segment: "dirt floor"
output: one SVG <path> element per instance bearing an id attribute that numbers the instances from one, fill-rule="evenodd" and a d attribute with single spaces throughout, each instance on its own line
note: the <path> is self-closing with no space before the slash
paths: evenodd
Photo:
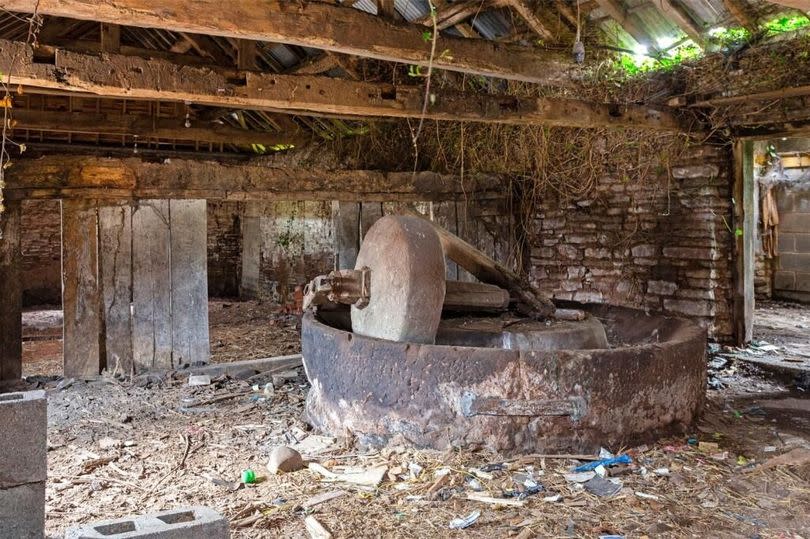
<path id="1" fill-rule="evenodd" d="M 291 354 L 300 351 L 298 318 L 279 312 L 278 307 L 270 304 L 253 301 L 235 301 L 212 299 L 209 303 L 209 334 L 211 354 L 211 362 L 218 363 Z M 36 375 L 60 375 L 62 371 L 62 311 L 49 306 L 27 308 L 23 314 L 23 374 L 27 376 Z"/>
<path id="2" fill-rule="evenodd" d="M 294 379 L 253 378 L 249 381 L 220 378 L 208 386 L 188 387 L 184 374 L 146 375 L 130 380 L 106 378 L 90 383 L 62 380 L 57 377 L 33 377 L 20 387 L 46 389 L 49 394 L 49 476 L 47 496 L 47 536 L 61 537 L 66 526 L 197 504 L 212 506 L 230 519 L 234 537 L 308 537 L 304 518 L 312 515 L 338 537 L 595 537 L 617 535 L 628 537 L 810 537 L 810 400 L 802 389 L 769 379 L 748 362 L 719 355 L 713 346 L 709 358 L 715 389 L 708 391 L 706 412 L 692 431 L 638 447 L 609 447 L 610 452 L 630 454 L 633 463 L 607 469 L 609 479 L 617 482 L 613 496 L 599 496 L 567 474 L 581 459 L 534 456 L 510 457 L 486 452 L 448 451 L 419 451 L 397 446 L 374 452 L 351 446 L 348 440 L 327 438 L 310 431 L 303 414 L 307 383 L 300 369 Z M 297 350 L 294 321 L 279 322 L 282 336 L 276 339 L 256 308 L 237 304 L 212 310 L 212 351 L 224 360 L 287 353 Z M 376 488 L 329 481 L 313 468 L 276 476 L 264 468 L 271 448 L 288 444 L 299 449 L 306 458 L 335 473 L 384 468 L 383 480 Z M 260 479 L 256 485 L 243 485 L 239 480 L 244 469 L 253 469 Z M 470 516 L 475 521 L 463 530 L 450 529 L 451 521 Z M 467 499 L 483 495 L 507 499 L 507 506 Z M 214 320 L 241 321 L 218 332 Z M 315 497 L 335 492 L 336 498 L 312 505 Z"/>

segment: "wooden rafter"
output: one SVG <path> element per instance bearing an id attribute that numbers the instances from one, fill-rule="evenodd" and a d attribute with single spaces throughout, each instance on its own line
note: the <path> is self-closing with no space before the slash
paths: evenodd
<path id="1" fill-rule="evenodd" d="M 702 35 L 703 31 L 686 12 L 682 6 L 676 4 L 670 0 L 655 0 L 656 6 L 667 18 L 673 22 L 696 44 L 702 48 L 705 48 L 705 42 Z"/>
<path id="2" fill-rule="evenodd" d="M 526 23 L 533 31 L 544 39 L 551 41 L 568 41 L 571 36 L 570 30 L 557 18 L 542 15 L 543 12 L 537 13 L 528 0 L 507 0 L 507 5 L 520 15 Z"/>
<path id="3" fill-rule="evenodd" d="M 143 139 L 182 140 L 219 144 L 249 145 L 262 144 L 266 146 L 289 145 L 300 147 L 310 140 L 301 134 L 291 134 L 250 131 L 214 124 L 208 124 L 190 120 L 189 127 L 185 127 L 184 118 L 154 118 L 143 115 L 77 112 L 46 111 L 14 109 L 11 115 L 11 124 L 15 130 L 28 130 L 61 133 L 78 133 L 137 137 Z"/>
<path id="4" fill-rule="evenodd" d="M 336 114 L 352 117 L 383 117 L 416 118 L 423 116 L 424 89 L 420 87 L 360 82 L 316 76 L 278 75 L 244 72 L 233 76 L 210 69 L 179 65 L 164 61 L 116 55 L 95 56 L 65 51 L 56 51 L 54 65 L 35 62 L 32 48 L 23 42 L 0 41 L 0 65 L 11 65 L 11 58 L 16 60 L 10 83 L 64 91 L 84 92 L 107 97 L 175 101 L 234 108 L 285 111 L 315 115 Z M 458 120 L 519 125 L 539 125 L 581 127 L 628 127 L 680 131 L 687 129 L 671 111 L 636 105 L 618 105 L 596 104 L 579 100 L 551 98 L 528 98 L 474 94 L 434 94 L 424 117 L 439 120 Z"/>
<path id="5" fill-rule="evenodd" d="M 756 29 L 756 24 L 753 18 L 749 14 L 746 6 L 739 0 L 723 0 L 724 5 L 736 22 L 748 30 L 753 33 Z"/>
<path id="6" fill-rule="evenodd" d="M 431 44 L 425 41 L 422 29 L 414 25 L 397 24 L 355 9 L 318 2 L 291 2 L 287 0 L 242 0 L 236 10 L 232 3 L 215 0 L 166 0 L 158 5 L 152 0 L 5 0 L 3 8 L 14 11 L 69 17 L 79 19 L 200 34 L 206 34 L 319 48 L 336 52 L 425 66 L 431 63 Z M 499 44 L 487 41 L 439 36 L 436 50 L 443 51 L 433 61 L 434 67 L 476 74 L 549 84 L 562 79 L 572 67 L 563 55 L 512 44 Z"/>

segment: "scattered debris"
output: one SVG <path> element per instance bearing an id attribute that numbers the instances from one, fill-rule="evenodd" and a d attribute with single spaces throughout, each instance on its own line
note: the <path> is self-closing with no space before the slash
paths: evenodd
<path id="1" fill-rule="evenodd" d="M 572 470 L 575 472 L 583 472 L 595 470 L 597 467 L 601 466 L 608 467 L 620 464 L 628 464 L 632 463 L 632 459 L 628 454 L 624 454 L 617 457 L 610 457 L 580 465 Z"/>
<path id="2" fill-rule="evenodd" d="M 474 511 L 465 517 L 461 518 L 456 518 L 451 521 L 449 525 L 450 529 L 464 529 L 470 526 L 476 522 L 480 518 L 481 514 L 479 511 Z"/>
<path id="3" fill-rule="evenodd" d="M 616 495 L 622 489 L 622 483 L 617 479 L 605 479 L 599 476 L 595 476 L 591 479 L 583 484 L 587 491 L 599 497 L 608 497 Z"/>
<path id="4" fill-rule="evenodd" d="M 497 498 L 476 493 L 470 493 L 466 496 L 468 500 L 476 501 L 489 504 L 497 505 L 521 507 L 524 505 L 524 501 L 506 498 Z"/>
<path id="5" fill-rule="evenodd" d="M 324 481 L 337 482 L 345 482 L 360 486 L 373 487 L 377 487 L 383 480 L 388 470 L 387 466 L 376 467 L 364 470 L 348 470 L 343 473 L 335 473 L 330 471 L 318 463 L 309 463 L 308 468 L 324 477 Z"/>
<path id="6" fill-rule="evenodd" d="M 191 374 L 188 378 L 188 386 L 206 386 L 211 384 L 211 379 L 210 375 L 206 374 L 198 374 L 200 375 Z"/>
<path id="7" fill-rule="evenodd" d="M 301 454 L 297 451 L 287 446 L 277 446 L 271 452 L 267 464 L 267 468 L 270 473 L 275 474 L 282 472 L 288 473 L 300 470 L 305 467 Z"/>
<path id="8" fill-rule="evenodd" d="M 312 539 L 331 539 L 333 535 L 322 523 L 317 520 L 314 516 L 310 515 L 305 518 L 305 523 L 306 529 Z"/>
<path id="9" fill-rule="evenodd" d="M 336 491 L 331 491 L 311 497 L 302 503 L 302 507 L 306 509 L 314 507 L 339 498 L 348 494 L 348 492 L 344 490 L 334 490 Z"/>

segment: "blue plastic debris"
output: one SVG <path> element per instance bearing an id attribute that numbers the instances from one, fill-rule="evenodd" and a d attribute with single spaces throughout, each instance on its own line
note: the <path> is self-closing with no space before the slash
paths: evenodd
<path id="1" fill-rule="evenodd" d="M 630 464 L 632 461 L 631 456 L 624 454 L 617 457 L 599 460 L 590 462 L 577 467 L 572 471 L 577 472 L 581 472 L 592 471 L 601 465 L 606 467 L 621 464 Z"/>

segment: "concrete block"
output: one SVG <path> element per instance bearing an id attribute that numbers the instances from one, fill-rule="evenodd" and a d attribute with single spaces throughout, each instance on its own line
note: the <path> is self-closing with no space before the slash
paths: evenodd
<path id="1" fill-rule="evenodd" d="M 778 249 L 779 253 L 783 253 L 796 252 L 796 238 L 797 234 L 789 233 L 783 233 L 778 235 Z"/>
<path id="2" fill-rule="evenodd" d="M 794 253 L 785 253 L 779 255 L 779 263 L 780 269 L 798 271 L 810 271 L 810 253 L 804 253 L 800 254 Z"/>
<path id="3" fill-rule="evenodd" d="M 807 233 L 810 229 L 810 213 L 789 213 L 785 215 L 780 215 L 780 231 L 787 232 Z"/>
<path id="4" fill-rule="evenodd" d="M 665 299 L 663 303 L 665 311 L 682 314 L 689 316 L 706 317 L 714 316 L 713 304 L 709 301 L 677 299 Z"/>
<path id="5" fill-rule="evenodd" d="M 199 538 L 214 539 L 227 539 L 229 535 L 228 521 L 214 510 L 206 507 L 198 506 L 170 510 L 159 513 L 99 522 L 69 529 L 65 532 L 65 539 L 195 539 Z"/>
<path id="6" fill-rule="evenodd" d="M 800 272 L 796 272 L 796 290 L 802 292 L 810 292 L 810 272 L 806 273 Z"/>
<path id="7" fill-rule="evenodd" d="M 25 539 L 41 539 L 44 535 L 45 511 L 45 480 L 6 488 L 0 488 L 0 537 L 4 538 Z"/>
<path id="8" fill-rule="evenodd" d="M 795 273 L 791 271 L 776 271 L 774 275 L 773 285 L 774 289 L 779 290 L 795 290 Z"/>
<path id="9" fill-rule="evenodd" d="M 795 251 L 802 253 L 810 253 L 810 230 L 807 234 L 795 234 Z"/>
<path id="10" fill-rule="evenodd" d="M 4 488 L 47 480 L 47 401 L 45 391 L 35 391 L 0 394 L 0 488 Z"/>

